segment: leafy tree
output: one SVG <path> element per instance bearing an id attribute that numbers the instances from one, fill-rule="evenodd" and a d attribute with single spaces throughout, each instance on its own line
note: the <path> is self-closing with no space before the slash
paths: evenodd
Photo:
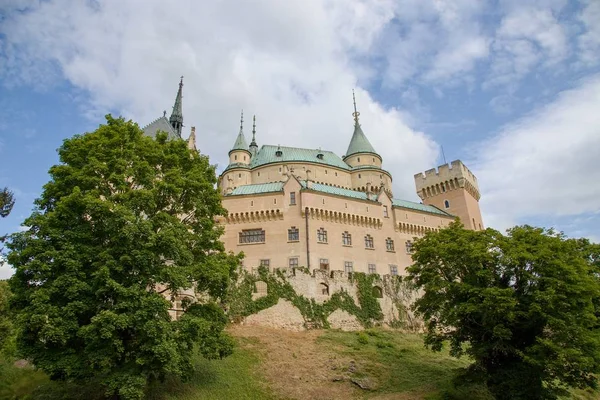
<path id="1" fill-rule="evenodd" d="M 507 237 L 491 229 L 480 231 L 465 230 L 459 223 L 453 223 L 446 229 L 429 234 L 415 242 L 414 265 L 408 269 L 410 277 L 424 295 L 415 302 L 415 309 L 427 322 L 425 344 L 435 350 L 440 350 L 445 340 L 449 342 L 451 354 L 459 356 L 465 353 L 476 360 L 468 371 L 468 376 L 482 378 L 497 399 L 554 399 L 565 392 L 567 387 L 597 387 L 597 378 L 594 374 L 600 372 L 600 335 L 597 303 L 600 293 L 597 268 L 594 272 L 591 244 L 563 237 L 554 231 L 526 226 L 510 228 Z"/>
<path id="2" fill-rule="evenodd" d="M 0 283 L 0 355 L 5 354 L 3 355 L 13 356 L 14 336 L 14 330 L 9 309 L 9 302 L 11 297 L 11 293 L 7 281 L 1 280 Z"/>
<path id="3" fill-rule="evenodd" d="M 188 149 L 184 140 L 167 140 L 166 134 L 159 134 L 156 140 L 145 136 L 135 123 L 109 117 L 106 124 L 94 131 L 65 140 L 59 151 L 61 163 L 50 168 L 51 180 L 46 184 L 31 216 L 24 221 L 28 231 L 12 234 L 8 259 L 16 271 L 10 282 L 14 297 L 11 304 L 18 315 L 19 334 L 17 343 L 21 353 L 54 379 L 74 381 L 98 381 L 105 386 L 107 395 L 128 399 L 141 398 L 148 383 L 169 375 L 189 377 L 193 368 L 191 360 L 194 349 L 211 358 L 227 356 L 231 351 L 231 340 L 222 332 L 226 322 L 223 310 L 214 303 L 186 304 L 187 310 L 179 320 L 172 320 L 168 313 L 172 303 L 164 296 L 191 287 L 217 300 L 225 293 L 230 273 L 238 263 L 237 257 L 225 254 L 223 244 L 218 240 L 223 231 L 215 222 L 215 217 L 224 213 L 217 190 L 215 171 L 208 158 Z"/>

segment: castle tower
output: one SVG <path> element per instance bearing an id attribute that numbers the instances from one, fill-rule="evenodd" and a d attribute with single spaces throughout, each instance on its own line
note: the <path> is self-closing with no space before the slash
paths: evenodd
<path id="1" fill-rule="evenodd" d="M 435 168 L 425 171 L 425 173 L 419 173 L 414 176 L 418 196 L 422 199 L 424 204 L 432 205 L 458 217 L 467 229 L 478 230 L 484 229 L 484 227 L 478 202 L 480 198 L 480 194 L 476 176 L 459 160 L 455 160 L 448 164 L 438 166 L 437 173 Z"/>
<path id="2" fill-rule="evenodd" d="M 239 186 L 244 185 L 251 184 L 250 162 L 252 154 L 251 153 L 243 132 L 243 111 L 242 109 L 240 124 L 240 130 L 232 148 L 229 152 L 229 164 L 225 171 L 220 184 L 223 194 L 225 194 Z"/>
<path id="3" fill-rule="evenodd" d="M 169 121 L 176 133 L 181 137 L 181 133 L 183 125 L 182 104 L 182 89 L 183 85 L 182 81 L 184 76 L 182 76 L 179 84 L 179 88 L 176 97 L 172 113 L 169 119 Z"/>

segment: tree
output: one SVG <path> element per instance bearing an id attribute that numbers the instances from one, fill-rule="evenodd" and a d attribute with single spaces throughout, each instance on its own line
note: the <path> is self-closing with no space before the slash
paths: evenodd
<path id="1" fill-rule="evenodd" d="M 588 243 L 566 238 L 554 231 L 526 226 L 511 228 L 506 236 L 494 230 L 476 231 L 465 230 L 459 223 L 453 223 L 448 228 L 429 234 L 415 242 L 414 265 L 408 268 L 410 278 L 424 294 L 415 303 L 415 311 L 425 319 L 427 326 L 425 345 L 440 351 L 444 342 L 448 341 L 452 355 L 459 356 L 466 353 L 475 360 L 467 372 L 471 378 L 478 376 L 486 382 L 491 393 L 498 399 L 555 399 L 569 387 L 597 387 L 597 378 L 594 374 L 600 372 L 600 336 L 597 301 L 600 295 L 600 286 Z"/>
<path id="2" fill-rule="evenodd" d="M 193 369 L 191 359 L 195 348 L 208 358 L 223 357 L 231 352 L 231 341 L 223 332 L 226 321 L 223 311 L 213 301 L 202 304 L 185 304 L 187 312 L 177 321 L 169 317 L 171 302 L 164 296 L 191 287 L 216 299 L 221 298 L 225 292 L 230 274 L 239 262 L 236 256 L 225 254 L 223 244 L 219 240 L 223 230 L 215 222 L 215 217 L 224 213 L 217 190 L 215 170 L 206 157 L 188 149 L 184 140 L 168 140 L 165 133 L 154 139 L 144 136 L 137 124 L 108 116 L 106 123 L 94 131 L 65 140 L 59 151 L 61 164 L 50 167 L 51 178 L 36 201 L 36 209 L 24 223 L 29 230 L 12 235 L 8 259 L 16 271 L 10 282 L 13 294 L 12 307 L 18 314 L 18 349 L 53 379 L 76 381 L 96 380 L 105 386 L 107 395 L 128 399 L 142 398 L 147 383 L 171 375 L 188 378 Z"/>
<path id="3" fill-rule="evenodd" d="M 5 217 L 9 215 L 14 205 L 15 201 L 14 197 L 14 193 L 6 187 L 0 189 L 0 217 Z"/>

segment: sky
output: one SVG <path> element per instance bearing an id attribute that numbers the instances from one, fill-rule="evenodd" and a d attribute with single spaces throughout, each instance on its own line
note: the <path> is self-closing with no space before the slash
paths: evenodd
<path id="1" fill-rule="evenodd" d="M 600 242 L 600 13 L 600 0 L 274 0 L 166 1 L 0 0 L 0 187 L 9 186 L 18 199 L 11 215 L 0 220 L 0 233 L 17 232 L 49 178 L 47 170 L 59 162 L 56 150 L 66 138 L 98 128 L 106 114 L 121 115 L 144 126 L 171 110 L 180 79 L 183 75 L 184 138 L 195 125 L 198 147 L 222 171 L 238 132 L 240 110 L 257 118 L 257 143 L 328 149 L 343 156 L 353 133 L 352 93 L 355 89 L 362 128 L 392 174 L 395 197 L 416 201 L 413 174 L 459 158 L 477 175 L 481 194 L 480 204 L 485 224 L 502 231 L 519 223 L 554 228 L 571 237 L 586 237 Z M 12 274 L 7 266 L 0 268 L 0 279 Z M 245 130 L 248 138 L 252 127 L 246 121 Z"/>

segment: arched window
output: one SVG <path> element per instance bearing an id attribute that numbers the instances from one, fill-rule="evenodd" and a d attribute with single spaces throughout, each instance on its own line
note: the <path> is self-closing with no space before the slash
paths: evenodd
<path id="1" fill-rule="evenodd" d="M 324 295 L 328 296 L 329 294 L 329 286 L 325 283 L 320 283 L 321 294 Z"/>
<path id="2" fill-rule="evenodd" d="M 374 286 L 372 289 L 372 291 L 373 297 L 378 298 L 383 298 L 383 295 L 382 288 L 377 286 Z"/>
<path id="3" fill-rule="evenodd" d="M 448 200 L 445 200 L 444 203 L 445 208 L 449 208 L 450 206 L 450 204 Z"/>

